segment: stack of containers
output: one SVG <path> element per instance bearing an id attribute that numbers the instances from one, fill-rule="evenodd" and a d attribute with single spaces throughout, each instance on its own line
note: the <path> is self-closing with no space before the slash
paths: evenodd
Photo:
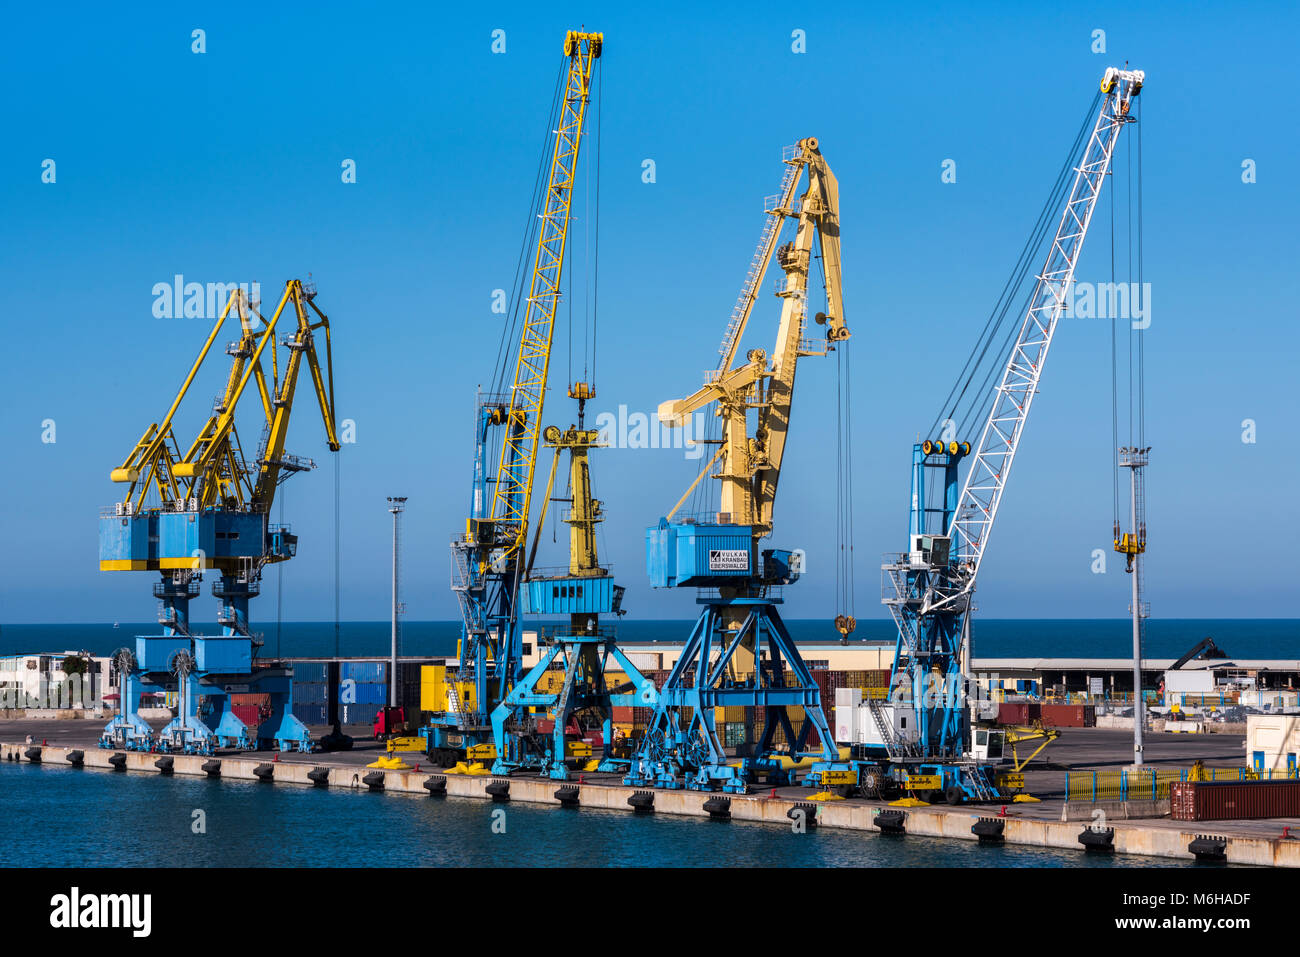
<path id="1" fill-rule="evenodd" d="M 340 718 L 342 725 L 367 726 L 373 724 L 377 711 L 388 703 L 388 685 L 387 681 L 388 663 L 381 661 L 343 662 L 340 669 Z"/>
<path id="2" fill-rule="evenodd" d="M 293 714 L 301 721 L 310 727 L 322 727 L 326 725 L 328 715 L 327 708 L 327 677 L 328 665 L 324 662 L 301 662 L 293 664 Z"/>

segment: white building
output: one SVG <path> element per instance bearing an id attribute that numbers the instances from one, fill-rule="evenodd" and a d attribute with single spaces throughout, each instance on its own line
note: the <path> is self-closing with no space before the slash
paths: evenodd
<path id="1" fill-rule="evenodd" d="M 64 709 L 87 710 L 95 708 L 109 688 L 111 658 L 90 656 L 87 652 L 69 651 L 59 653 L 29 654 L 0 657 L 0 710 L 25 709 Z M 85 675 L 70 676 L 63 671 L 63 662 L 70 657 L 84 657 L 89 663 Z"/>
<path id="2" fill-rule="evenodd" d="M 1257 771 L 1287 771 L 1294 774 L 1300 761 L 1300 715 L 1269 714 L 1265 715 L 1251 714 L 1247 717 L 1246 754 L 1247 766 Z"/>

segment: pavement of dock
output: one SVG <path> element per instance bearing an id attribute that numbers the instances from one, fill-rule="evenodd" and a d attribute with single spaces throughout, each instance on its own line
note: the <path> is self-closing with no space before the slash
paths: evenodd
<path id="1" fill-rule="evenodd" d="M 352 751 L 310 754 L 225 751 L 216 753 L 220 777 L 309 785 L 428 793 L 427 783 L 451 796 L 493 800 L 487 786 L 508 780 L 508 797 L 498 793 L 494 798 L 559 806 L 558 788 L 576 786 L 578 805 L 632 811 L 628 799 L 637 791 L 653 793 L 653 812 L 703 817 L 711 816 L 703 804 L 711 798 L 730 798 L 722 816 L 789 827 L 792 808 L 803 807 L 817 826 L 877 831 L 876 816 L 887 804 L 858 798 L 812 803 L 809 788 L 756 786 L 748 796 L 682 790 L 638 789 L 623 786 L 619 774 L 588 773 L 564 783 L 525 773 L 506 776 L 453 774 L 430 766 L 419 753 L 403 755 L 412 771 L 375 771 L 364 767 L 385 752 L 383 744 L 356 736 Z M 976 841 L 971 827 L 983 817 L 1001 820 L 1004 843 L 1081 850 L 1079 835 L 1085 824 L 1061 821 L 1065 797 L 1066 770 L 1117 770 L 1131 764 L 1131 732 L 1104 729 L 1063 729 L 1060 737 L 1026 771 L 1026 789 L 1042 802 L 905 808 L 904 829 L 910 834 Z M 1166 817 L 1106 821 L 1114 831 L 1114 851 L 1186 861 L 1196 860 L 1187 847 L 1195 837 L 1224 837 L 1228 863 L 1300 867 L 1300 818 L 1183 823 Z M 42 763 L 67 766 L 71 752 L 81 750 L 84 767 L 108 769 L 114 753 L 125 754 L 124 770 L 160 774 L 159 754 L 109 751 L 96 747 L 102 724 L 88 720 L 69 721 L 0 719 L 0 760 L 30 760 L 26 736 L 31 735 Z M 1152 733 L 1145 740 L 1145 765 L 1154 768 L 1186 767 L 1199 758 L 1209 767 L 1242 767 L 1244 762 L 1244 739 L 1241 735 Z M 208 757 L 173 755 L 169 773 L 203 776 Z M 1282 836 L 1287 826 L 1297 837 Z M 316 738 L 327 729 L 312 729 Z"/>

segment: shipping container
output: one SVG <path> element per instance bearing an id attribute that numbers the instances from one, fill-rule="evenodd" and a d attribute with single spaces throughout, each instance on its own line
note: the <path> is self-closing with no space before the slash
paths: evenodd
<path id="1" fill-rule="evenodd" d="M 1231 820 L 1265 818 L 1289 818 L 1300 817 L 1300 780 L 1281 780 L 1277 781 L 1215 782 L 1175 782 L 1171 789 L 1171 816 L 1174 820 L 1191 821 Z"/>
<path id="2" fill-rule="evenodd" d="M 327 679 L 328 664 L 324 662 L 300 662 L 292 664 L 294 683 L 325 683 Z"/>
<path id="3" fill-rule="evenodd" d="M 375 706 L 388 703 L 388 686 L 380 684 L 357 683 L 349 685 L 341 685 L 339 691 L 339 703 Z"/>
<path id="4" fill-rule="evenodd" d="M 259 724 L 261 720 L 261 710 L 257 704 L 232 704 L 229 709 L 237 718 L 250 728 L 256 728 Z"/>
<path id="5" fill-rule="evenodd" d="M 662 664 L 662 654 L 657 652 L 631 652 L 625 654 L 631 664 L 644 674 L 651 674 L 660 669 Z"/>
<path id="6" fill-rule="evenodd" d="M 1027 718 L 1028 704 L 1024 702 L 1003 702 L 999 705 L 998 720 L 999 725 L 1023 725 L 1029 723 Z"/>
<path id="7" fill-rule="evenodd" d="M 340 722 L 345 725 L 373 727 L 374 722 L 378 709 L 374 704 L 344 704 L 340 706 Z"/>
<path id="8" fill-rule="evenodd" d="M 303 682 L 295 681 L 293 685 L 293 701 L 308 704 L 326 704 L 328 685 L 322 682 Z"/>
<path id="9" fill-rule="evenodd" d="M 293 708 L 293 714 L 301 722 L 309 726 L 317 727 L 326 725 L 327 721 L 326 705 L 322 704 L 300 704 L 295 702 Z"/>
<path id="10" fill-rule="evenodd" d="M 379 661 L 365 661 L 363 662 L 344 662 L 341 666 L 340 676 L 341 680 L 349 679 L 358 683 L 387 683 L 387 662 Z"/>
<path id="11" fill-rule="evenodd" d="M 234 693 L 230 695 L 230 704 L 235 705 L 270 706 L 270 693 Z"/>

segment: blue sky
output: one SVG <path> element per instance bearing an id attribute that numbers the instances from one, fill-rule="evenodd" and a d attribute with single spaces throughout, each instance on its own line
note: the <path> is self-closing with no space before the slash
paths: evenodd
<path id="1" fill-rule="evenodd" d="M 574 4 L 385 8 L 320 4 L 151 6 L 73 16 L 30 5 L 6 13 L 7 55 L 0 64 L 0 270 L 6 295 L 0 530 L 6 544 L 0 622 L 142 620 L 154 612 L 148 576 L 97 571 L 96 516 L 120 491 L 106 477 L 168 402 L 209 327 L 205 320 L 154 318 L 152 286 L 181 273 L 190 281 L 259 280 L 268 299 L 290 278 L 312 273 L 334 328 L 339 417 L 356 421 L 357 442 L 341 452 L 344 618 L 387 616 L 388 494 L 408 494 L 405 600 L 414 618 L 454 618 L 445 546 L 465 517 L 475 385 L 491 374 L 503 319 L 491 311 L 491 290 L 510 286 L 564 30 L 581 24 L 604 31 L 602 141 L 599 410 L 646 411 L 695 389 L 714 353 L 762 224 L 762 199 L 778 187 L 782 146 L 815 134 L 840 181 L 847 322 L 854 334 L 858 616 L 879 616 L 879 555 L 905 547 L 910 444 L 931 421 L 1013 263 L 1106 65 L 1125 62 L 1144 70 L 1146 277 L 1154 289 L 1148 345 L 1149 595 L 1156 617 L 1292 616 L 1296 595 L 1281 548 L 1300 516 L 1287 479 L 1300 465 L 1295 426 L 1297 155 L 1294 5 L 1096 4 L 1065 12 L 1040 4 L 645 6 Z M 987 617 L 1123 617 L 1129 584 L 1115 561 L 1105 576 L 1090 573 L 1092 549 L 1110 546 L 1109 339 L 1105 323 L 1073 320 L 1059 333 L 981 577 L 980 608 Z M 802 369 L 773 545 L 806 548 L 811 572 L 787 593 L 789 617 L 833 616 L 833 362 L 810 359 Z M 699 467 L 674 450 L 610 449 L 593 459 L 594 479 L 609 512 L 602 539 L 636 618 L 694 616 L 693 594 L 652 593 L 643 569 L 643 530 L 672 505 Z M 284 571 L 285 618 L 332 617 L 333 469 L 314 407 L 300 403 L 289 447 L 323 464 L 286 485 L 285 514 L 301 537 L 300 554 Z M 1079 279 L 1108 279 L 1109 240 L 1098 231 L 1083 254 Z M 194 431 L 224 372 L 217 363 L 195 390 L 181 431 Z M 766 295 L 752 324 L 755 344 L 771 344 L 777 307 Z M 548 421 L 572 418 L 554 390 Z M 340 182 L 342 160 L 356 160 L 357 183 Z M 274 618 L 273 586 L 253 616 Z M 940 182 L 944 159 L 957 162 L 957 183 Z M 206 53 L 191 53 L 193 29 L 206 30 Z M 506 53 L 491 53 L 492 30 L 506 31 Z M 1256 420 L 1257 442 L 1242 443 L 1242 420 Z M 791 52 L 791 31 L 804 30 L 807 53 Z M 41 183 L 44 159 L 56 160 L 56 183 Z M 1242 183 L 1243 160 L 1255 160 L 1258 182 Z M 1091 52 L 1095 29 L 1106 30 L 1106 54 Z M 55 420 L 57 441 L 41 442 L 43 420 Z M 642 182 L 642 160 L 655 160 L 656 182 Z M 206 591 L 195 619 L 215 616 Z"/>

